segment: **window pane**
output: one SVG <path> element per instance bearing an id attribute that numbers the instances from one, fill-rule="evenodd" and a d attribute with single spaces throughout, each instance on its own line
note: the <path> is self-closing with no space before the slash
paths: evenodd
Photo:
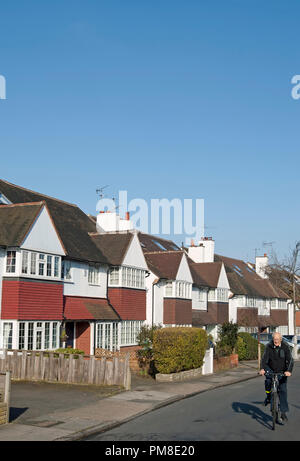
<path id="1" fill-rule="evenodd" d="M 32 350 L 33 348 L 33 332 L 34 324 L 33 322 L 29 322 L 28 327 L 28 350 Z"/>
<path id="2" fill-rule="evenodd" d="M 9 273 L 15 273 L 16 269 L 16 251 L 7 251 L 7 257 L 6 272 Z"/>
<path id="3" fill-rule="evenodd" d="M 27 251 L 23 251 L 22 254 L 22 272 L 23 274 L 27 274 L 28 272 L 28 253 Z"/>
<path id="4" fill-rule="evenodd" d="M 59 277 L 59 257 L 55 256 L 54 261 L 54 277 Z"/>
<path id="5" fill-rule="evenodd" d="M 42 347 L 42 332 L 43 331 L 39 330 L 37 331 L 36 332 L 36 350 L 40 350 Z"/>
<path id="6" fill-rule="evenodd" d="M 109 350 L 110 349 L 111 341 L 111 324 L 105 324 L 105 335 L 104 348 Z"/>
<path id="7" fill-rule="evenodd" d="M 24 349 L 25 345 L 25 324 L 26 323 L 22 322 L 20 323 L 19 324 L 19 343 L 18 348 L 20 349 Z"/>
<path id="8" fill-rule="evenodd" d="M 48 255 L 47 256 L 47 276 L 51 277 L 52 273 L 52 256 Z"/>
<path id="9" fill-rule="evenodd" d="M 56 349 L 57 347 L 57 323 L 53 323 L 52 328 L 52 349 Z"/>
<path id="10" fill-rule="evenodd" d="M 103 348 L 103 324 L 97 324 L 97 336 L 96 340 L 97 348 Z"/>
<path id="11" fill-rule="evenodd" d="M 3 328 L 3 345 L 4 349 L 12 349 L 12 340 L 13 328 L 13 324 L 9 322 L 10 323 L 4 323 Z"/>
<path id="12" fill-rule="evenodd" d="M 31 257 L 30 272 L 33 275 L 37 274 L 36 273 L 36 268 L 37 254 L 35 253 L 31 253 Z"/>
<path id="13" fill-rule="evenodd" d="M 44 345 L 44 349 L 49 349 L 50 341 L 50 322 L 45 322 L 45 334 Z"/>
<path id="14" fill-rule="evenodd" d="M 46 255 L 42 254 L 39 254 L 39 274 L 40 276 L 44 276 L 44 269 L 45 263 L 44 256 Z"/>

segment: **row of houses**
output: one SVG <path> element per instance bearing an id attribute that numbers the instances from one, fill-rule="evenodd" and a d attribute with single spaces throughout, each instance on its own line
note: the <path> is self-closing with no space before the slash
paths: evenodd
<path id="1" fill-rule="evenodd" d="M 0 348 L 32 350 L 50 350 L 60 347 L 62 332 L 66 333 L 66 345 L 84 350 L 86 354 L 94 354 L 97 348 L 127 351 L 137 347 L 136 337 L 143 324 L 169 326 L 194 326 L 204 328 L 217 340 L 218 326 L 227 321 L 238 323 L 241 331 L 279 331 L 283 334 L 293 334 L 292 304 L 287 294 L 271 282 L 266 274 L 267 256 L 262 257 L 253 264 L 215 254 L 215 242 L 210 238 L 204 238 L 186 249 L 169 240 L 137 231 L 133 226 L 128 213 L 122 218 L 115 212 L 101 212 L 95 217 L 86 214 L 77 206 L 0 180 Z"/>

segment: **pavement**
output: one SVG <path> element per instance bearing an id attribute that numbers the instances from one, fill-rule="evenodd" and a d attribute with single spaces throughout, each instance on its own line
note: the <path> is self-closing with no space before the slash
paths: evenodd
<path id="1" fill-rule="evenodd" d="M 116 387 L 108 389 L 91 386 L 82 386 L 40 383 L 12 383 L 12 393 L 10 415 L 10 424 L 0 425 L 0 441 L 72 441 L 81 440 L 91 435 L 106 431 L 139 416 L 172 403 L 216 388 L 259 377 L 257 361 L 240 362 L 237 367 L 181 382 L 167 383 L 160 383 L 149 377 L 143 377 L 132 374 L 132 383 L 130 392 Z M 18 394 L 20 400 L 15 399 L 13 394 Z M 19 408 L 15 408 L 16 403 Z"/>

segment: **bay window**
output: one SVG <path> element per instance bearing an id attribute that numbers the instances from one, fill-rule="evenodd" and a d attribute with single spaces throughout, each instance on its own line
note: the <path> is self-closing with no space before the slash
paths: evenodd
<path id="1" fill-rule="evenodd" d="M 118 337 L 119 337 L 118 333 L 119 323 L 117 322 L 100 322 L 96 324 L 96 348 L 104 349 L 112 351 L 116 351 L 118 348 Z"/>
<path id="2" fill-rule="evenodd" d="M 58 330 L 59 322 L 53 321 L 49 321 L 45 322 L 44 321 L 40 322 L 18 322 L 18 349 L 23 350 L 51 350 L 59 348 L 59 343 Z"/>
<path id="3" fill-rule="evenodd" d="M 119 266 L 115 267 L 112 267 L 109 272 L 109 280 L 108 282 L 110 286 L 118 286 L 134 288 L 141 288 L 141 289 L 145 288 L 145 276 L 146 272 L 145 270 L 132 267 L 124 266 Z"/>

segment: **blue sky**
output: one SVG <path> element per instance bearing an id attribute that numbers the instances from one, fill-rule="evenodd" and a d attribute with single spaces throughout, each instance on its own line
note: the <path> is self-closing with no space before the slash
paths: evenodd
<path id="1" fill-rule="evenodd" d="M 6 76 L 7 100 L 0 100 L 0 129 L 1 179 L 78 204 L 85 212 L 94 213 L 97 201 L 96 189 L 108 185 L 105 195 L 118 197 L 118 190 L 128 190 L 128 199 L 141 198 L 150 203 L 151 198 L 205 199 L 206 235 L 214 237 L 217 253 L 244 259 L 253 259 L 256 247 L 258 253 L 269 252 L 270 246 L 263 246 L 263 242 L 271 242 L 278 255 L 282 258 L 299 238 L 299 139 L 300 101 L 291 97 L 291 78 L 300 71 L 298 24 L 300 5 L 298 1 L 268 1 L 134 0 L 68 0 L 47 2 L 15 0 L 1 5 L 0 30 L 0 75 Z M 171 236 L 178 244 L 185 236 Z"/>

